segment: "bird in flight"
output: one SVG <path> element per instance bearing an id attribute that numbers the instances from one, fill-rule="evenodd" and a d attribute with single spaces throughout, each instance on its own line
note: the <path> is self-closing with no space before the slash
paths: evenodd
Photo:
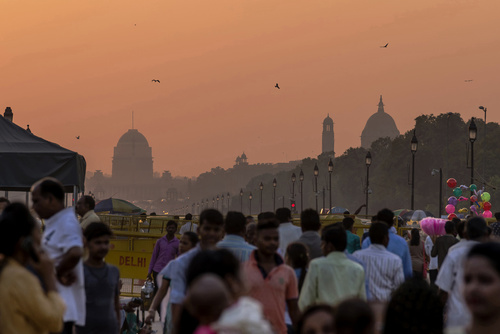
<path id="1" fill-rule="evenodd" d="M 387 48 L 389 43 L 387 43 L 383 46 L 380 46 L 380 48 Z"/>
<path id="2" fill-rule="evenodd" d="M 275 88 L 280 89 L 279 85 L 277 84 L 279 83 L 276 83 Z"/>
<path id="3" fill-rule="evenodd" d="M 472 82 L 474 80 L 472 79 L 467 79 L 469 80 L 465 80 L 465 82 Z"/>
<path id="4" fill-rule="evenodd" d="M 79 140 L 80 138 L 80 136 L 76 136 L 76 139 Z"/>
<path id="5" fill-rule="evenodd" d="M 154 79 L 151 81 L 154 82 L 160 83 L 160 80 Z"/>

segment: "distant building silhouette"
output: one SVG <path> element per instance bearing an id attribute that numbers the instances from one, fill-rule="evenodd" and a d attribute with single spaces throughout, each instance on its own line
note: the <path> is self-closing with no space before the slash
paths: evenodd
<path id="1" fill-rule="evenodd" d="M 11 122 L 13 122 L 13 113 L 11 107 L 6 107 L 4 114 L 4 118 L 10 121 Z"/>
<path id="2" fill-rule="evenodd" d="M 129 129 L 126 133 L 122 135 L 114 149 L 114 154 L 112 164 L 112 177 L 114 182 L 121 184 L 137 185 L 146 183 L 150 184 L 153 180 L 153 166 L 152 149 L 149 145 L 147 139 L 136 129 Z"/>
<path id="3" fill-rule="evenodd" d="M 397 127 L 393 118 L 389 114 L 385 113 L 384 109 L 384 105 L 382 99 L 382 95 L 380 95 L 380 100 L 378 106 L 378 111 L 369 118 L 365 126 L 361 136 L 361 146 L 366 149 L 370 148 L 373 142 L 380 138 L 388 137 L 393 139 L 399 135 L 400 133 Z"/>
<path id="4" fill-rule="evenodd" d="M 235 166 L 239 166 L 248 165 L 248 162 L 246 154 L 245 155 L 244 151 L 242 155 L 237 157 L 235 162 Z"/>
<path id="5" fill-rule="evenodd" d="M 328 113 L 327 118 L 325 118 L 323 122 L 322 143 L 322 153 L 324 153 L 333 152 L 332 158 L 334 155 L 334 131 L 333 126 L 334 124 L 332 118 L 330 118 Z"/>

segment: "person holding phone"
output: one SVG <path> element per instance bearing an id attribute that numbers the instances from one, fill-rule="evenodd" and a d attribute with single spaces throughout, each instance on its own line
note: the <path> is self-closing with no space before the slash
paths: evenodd
<path id="1" fill-rule="evenodd" d="M 24 334 L 58 332 L 63 329 L 63 317 L 65 310 L 65 305 L 57 291 L 54 265 L 47 255 L 40 248 L 41 233 L 38 225 L 26 206 L 20 203 L 13 203 L 6 207 L 0 217 L 0 254 L 4 255 L 0 263 L 0 316 L 1 332 L 5 334 L 24 333 Z M 30 266 L 38 273 L 38 278 L 25 267 Z"/>

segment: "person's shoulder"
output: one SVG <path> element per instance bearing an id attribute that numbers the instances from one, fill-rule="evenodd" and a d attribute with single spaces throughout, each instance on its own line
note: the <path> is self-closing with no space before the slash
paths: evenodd
<path id="1" fill-rule="evenodd" d="M 384 253 L 384 257 L 391 260 L 391 261 L 401 263 L 402 265 L 402 261 L 401 257 L 391 252 L 386 249 L 386 251 Z"/>
<path id="2" fill-rule="evenodd" d="M 283 272 L 287 275 L 292 275 L 290 276 L 296 277 L 295 272 L 295 270 L 290 266 L 286 264 L 283 264 L 278 266 L 279 270 Z"/>
<path id="3" fill-rule="evenodd" d="M 392 240 L 402 244 L 407 244 L 407 241 L 402 237 L 394 233 L 391 233 L 390 235 L 390 239 L 392 239 Z"/>

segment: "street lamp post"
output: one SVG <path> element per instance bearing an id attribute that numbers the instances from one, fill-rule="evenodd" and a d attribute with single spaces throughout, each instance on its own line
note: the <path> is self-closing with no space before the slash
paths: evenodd
<path id="1" fill-rule="evenodd" d="M 250 216 L 252 214 L 251 205 L 252 199 L 253 197 L 251 192 L 250 191 L 249 198 L 249 212 Z"/>
<path id="2" fill-rule="evenodd" d="M 262 212 L 263 202 L 263 183 L 261 182 L 259 186 L 260 192 L 260 212 Z"/>
<path id="3" fill-rule="evenodd" d="M 365 158 L 365 162 L 367 170 L 366 185 L 365 194 L 366 198 L 365 203 L 365 215 L 368 216 L 368 203 L 369 197 L 368 199 L 369 193 L 369 168 L 372 162 L 372 160 L 371 153 L 368 151 Z"/>
<path id="4" fill-rule="evenodd" d="M 487 138 L 487 125 L 486 120 L 487 108 L 483 106 L 479 106 L 479 109 L 484 111 L 484 134 L 483 147 L 486 148 L 487 146 L 486 140 Z M 484 153 L 485 151 L 483 148 L 483 159 L 482 163 L 483 167 L 482 172 L 483 181 L 483 185 L 485 185 L 486 180 L 485 167 L 486 166 L 485 159 L 486 154 Z"/>
<path id="5" fill-rule="evenodd" d="M 276 191 L 277 181 L 275 177 L 273 180 L 273 212 L 277 211 L 276 210 Z"/>
<path id="6" fill-rule="evenodd" d="M 221 197 L 221 212 L 223 215 L 224 211 L 224 194 L 222 194 Z"/>
<path id="7" fill-rule="evenodd" d="M 442 168 L 438 169 L 433 169 L 431 173 L 432 176 L 435 176 L 438 172 L 439 174 L 439 201 L 438 216 L 440 219 L 442 212 L 442 179 L 443 175 L 442 172 Z"/>
<path id="8" fill-rule="evenodd" d="M 241 188 L 240 193 L 240 211 L 243 212 L 243 191 Z"/>
<path id="9" fill-rule="evenodd" d="M 212 208 L 215 208 L 215 199 L 213 196 L 212 203 Z"/>
<path id="10" fill-rule="evenodd" d="M 474 143 L 477 137 L 477 127 L 475 123 L 474 118 L 472 118 L 469 127 L 469 140 L 471 144 L 471 183 L 469 184 L 473 184 L 474 182 Z M 472 189 L 471 191 L 471 197 L 472 195 Z"/>
<path id="11" fill-rule="evenodd" d="M 292 204 L 293 202 L 295 206 L 295 196 L 294 187 L 296 179 L 296 177 L 295 173 L 292 173 L 291 179 L 292 183 Z M 295 211 L 296 208 L 295 207 L 291 208 Z M 296 212 L 294 212 L 292 212 L 294 213 Z"/>
<path id="12" fill-rule="evenodd" d="M 414 210 L 414 187 L 415 183 L 414 182 L 415 173 L 414 169 L 415 161 L 415 155 L 417 151 L 418 147 L 418 141 L 416 137 L 415 131 L 414 129 L 413 137 L 411 141 L 412 164 L 412 169 L 411 196 L 411 210 Z"/>
<path id="13" fill-rule="evenodd" d="M 326 201 L 325 198 L 325 188 L 323 185 L 322 196 L 322 208 L 321 212 L 324 212 L 326 203 L 324 202 Z"/>
<path id="14" fill-rule="evenodd" d="M 217 195 L 216 198 L 216 208 L 218 211 L 218 206 L 220 198 L 219 199 L 219 195 Z"/>
<path id="15" fill-rule="evenodd" d="M 314 169 L 315 187 L 315 198 L 316 210 L 318 213 L 318 192 L 317 179 L 319 174 L 319 170 L 317 165 L 316 163 Z"/>
<path id="16" fill-rule="evenodd" d="M 204 200 L 201 200 L 201 211 L 203 211 L 204 207 Z"/>
<path id="17" fill-rule="evenodd" d="M 333 163 L 331 158 L 328 164 L 329 182 L 329 208 L 328 212 L 331 210 L 332 206 L 332 181 Z"/>
<path id="18" fill-rule="evenodd" d="M 227 209 L 229 213 L 230 207 L 230 194 L 228 191 L 227 196 Z"/>
<path id="19" fill-rule="evenodd" d="M 300 187 L 301 203 L 301 213 L 304 209 L 303 204 L 303 186 L 304 174 L 302 170 L 301 170 L 299 174 Z"/>

